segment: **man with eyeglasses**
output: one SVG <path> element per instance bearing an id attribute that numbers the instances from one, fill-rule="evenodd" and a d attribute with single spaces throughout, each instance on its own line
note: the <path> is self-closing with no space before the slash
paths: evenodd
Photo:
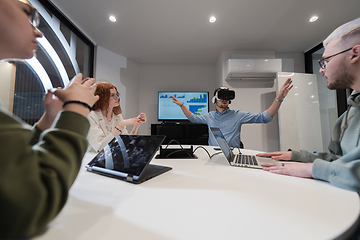
<path id="1" fill-rule="evenodd" d="M 323 43 L 325 48 L 323 57 L 319 62 L 321 67 L 320 71 L 326 79 L 329 89 L 342 89 L 349 88 L 354 89 L 353 93 L 348 99 L 349 108 L 337 121 L 334 127 L 331 141 L 329 145 L 329 153 L 321 153 L 313 154 L 304 150 L 296 151 L 278 152 L 259 154 L 259 156 L 266 157 L 270 157 L 276 160 L 294 161 L 298 163 L 280 163 L 264 164 L 264 170 L 274 173 L 307 178 L 313 178 L 329 182 L 335 186 L 360 193 L 360 87 L 360 17 L 339 27 L 325 39 Z"/>
<path id="2" fill-rule="evenodd" d="M 92 86 L 96 79 L 88 79 L 82 80 L 82 74 L 77 74 L 65 89 L 58 89 L 54 91 L 55 99 L 52 92 L 48 91 L 44 98 L 45 113 L 37 123 L 32 127 L 5 110 L 0 101 L 0 235 L 0 239 L 20 239 L 33 236 L 45 228 L 48 223 L 60 212 L 67 200 L 68 192 L 76 177 L 80 168 L 83 156 L 88 146 L 86 136 L 89 129 L 89 123 L 87 118 L 92 106 L 99 98 L 93 94 L 97 88 Z M 0 60 L 11 59 L 30 59 L 38 47 L 37 38 L 42 37 L 42 33 L 37 28 L 39 24 L 39 15 L 36 9 L 26 0 L 0 0 Z"/>

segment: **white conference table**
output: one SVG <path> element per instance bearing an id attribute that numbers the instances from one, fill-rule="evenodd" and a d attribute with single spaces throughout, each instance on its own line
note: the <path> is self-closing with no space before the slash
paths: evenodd
<path id="1" fill-rule="evenodd" d="M 335 187 L 325 182 L 273 174 L 262 170 L 236 167 L 231 167 L 223 154 L 216 155 L 210 159 L 206 152 L 200 148 L 195 153 L 199 159 L 152 159 L 153 164 L 171 166 L 172 170 L 138 185 L 88 172 L 84 167 L 95 154 L 86 154 L 78 177 L 70 190 L 68 201 L 59 215 L 50 223 L 47 231 L 34 239 L 43 240 L 61 240 L 146 239 L 254 239 L 302 239 L 344 239 L 356 225 L 360 210 L 359 197 L 357 193 Z M 211 156 L 215 151 L 212 147 L 206 146 Z M 257 151 L 243 150 L 243 153 L 257 153 Z"/>

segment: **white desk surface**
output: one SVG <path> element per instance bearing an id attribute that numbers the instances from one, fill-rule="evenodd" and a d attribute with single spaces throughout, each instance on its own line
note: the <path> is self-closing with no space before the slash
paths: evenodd
<path id="1" fill-rule="evenodd" d="M 38 240 L 70 240 L 145 239 L 187 239 L 301 239 L 332 239 L 340 237 L 352 227 L 358 218 L 360 210 L 359 197 L 357 193 L 337 188 L 325 182 L 273 174 L 262 170 L 236 167 L 231 167 L 222 153 L 210 158 L 202 148 L 195 152 L 199 159 L 154 159 L 152 163 L 161 165 L 172 166 L 172 170 L 138 185 L 88 172 L 84 167 L 95 154 L 88 153 L 85 157 L 79 175 L 70 191 L 68 200 L 64 208 L 55 220 L 49 224 L 48 230 L 42 235 L 34 238 Z M 206 147 L 211 155 L 216 152 L 212 147 Z M 245 150 L 242 153 L 254 153 L 257 151 Z"/>

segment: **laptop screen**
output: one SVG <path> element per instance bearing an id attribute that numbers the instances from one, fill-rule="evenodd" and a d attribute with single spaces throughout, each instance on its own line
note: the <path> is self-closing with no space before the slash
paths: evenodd
<path id="1" fill-rule="evenodd" d="M 97 167 L 115 171 L 136 176 L 140 176 L 142 172 L 148 164 L 152 159 L 165 137 L 166 136 L 144 135 L 116 135 L 92 160 L 92 161 L 88 163 L 88 166 L 93 167 Z"/>
<path id="2" fill-rule="evenodd" d="M 228 144 L 224 136 L 219 128 L 215 127 L 210 127 L 210 129 L 219 146 L 228 160 L 232 157 L 232 153 L 231 149 Z"/>

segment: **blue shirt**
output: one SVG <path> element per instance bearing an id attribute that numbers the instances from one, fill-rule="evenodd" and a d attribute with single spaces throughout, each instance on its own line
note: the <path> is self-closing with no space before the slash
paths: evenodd
<path id="1" fill-rule="evenodd" d="M 242 124 L 253 123 L 265 123 L 270 122 L 273 118 L 268 114 L 267 110 L 261 113 L 252 113 L 240 110 L 232 110 L 228 109 L 221 113 L 217 111 L 212 111 L 206 114 L 198 115 L 191 114 L 188 120 L 194 123 L 199 123 L 206 124 L 210 127 L 216 127 L 220 128 L 227 142 L 229 143 L 230 147 L 240 147 L 241 137 L 240 138 L 241 128 Z M 211 146 L 217 146 L 218 144 L 213 136 L 209 130 L 209 135 L 208 144 Z"/>

